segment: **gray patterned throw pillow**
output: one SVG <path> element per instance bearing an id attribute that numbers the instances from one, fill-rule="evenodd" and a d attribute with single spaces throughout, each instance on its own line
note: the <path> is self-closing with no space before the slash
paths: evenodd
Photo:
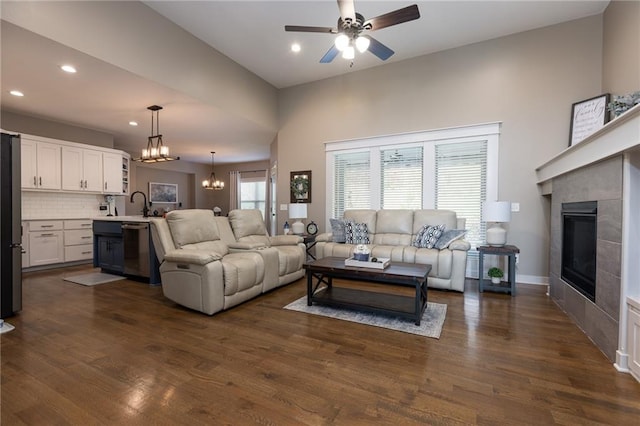
<path id="1" fill-rule="evenodd" d="M 333 242 L 340 243 L 345 243 L 346 239 L 345 232 L 346 221 L 343 219 L 334 219 L 330 219 L 330 223 L 332 231 L 332 238 Z"/>
<path id="2" fill-rule="evenodd" d="M 445 224 L 430 226 L 432 225 L 424 225 L 419 231 L 413 244 L 415 247 L 422 248 L 426 248 L 430 249 L 433 248 L 444 231 Z"/>
<path id="3" fill-rule="evenodd" d="M 368 233 L 368 226 L 364 223 L 360 223 L 348 222 L 345 227 L 346 241 L 347 244 L 370 244 Z"/>

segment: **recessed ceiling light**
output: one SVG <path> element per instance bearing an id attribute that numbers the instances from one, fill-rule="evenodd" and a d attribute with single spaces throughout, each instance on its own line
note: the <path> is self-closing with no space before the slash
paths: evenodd
<path id="1" fill-rule="evenodd" d="M 291 50 L 296 53 L 300 52 L 301 50 L 301 48 L 300 44 L 296 43 L 295 43 L 291 45 Z"/>
<path id="2" fill-rule="evenodd" d="M 62 65 L 60 68 L 64 71 L 68 73 L 76 73 L 76 69 L 74 66 L 70 65 Z"/>
<path id="3" fill-rule="evenodd" d="M 24 95 L 24 93 L 20 91 L 16 90 L 12 90 L 11 89 L 10 94 L 17 97 L 23 97 Z"/>
<path id="4" fill-rule="evenodd" d="M 130 121 L 129 124 L 131 126 L 138 126 L 138 123 L 135 121 Z"/>

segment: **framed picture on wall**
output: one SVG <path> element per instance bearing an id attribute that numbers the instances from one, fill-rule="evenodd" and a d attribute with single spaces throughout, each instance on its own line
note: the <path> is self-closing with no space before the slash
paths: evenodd
<path id="1" fill-rule="evenodd" d="M 307 171 L 295 171 L 290 173 L 290 203 L 311 203 L 311 170 Z"/>
<path id="2" fill-rule="evenodd" d="M 572 105 L 572 109 L 569 146 L 575 145 L 583 140 L 601 128 L 607 123 L 609 116 L 607 106 L 610 100 L 610 94 L 604 94 L 599 96 L 577 102 Z"/>
<path id="3" fill-rule="evenodd" d="M 149 201 L 153 203 L 178 203 L 178 184 L 163 183 L 149 182 Z"/>

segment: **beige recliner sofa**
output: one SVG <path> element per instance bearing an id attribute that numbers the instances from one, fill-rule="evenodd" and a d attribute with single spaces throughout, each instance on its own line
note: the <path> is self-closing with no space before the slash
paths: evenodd
<path id="1" fill-rule="evenodd" d="M 260 211 L 231 211 L 228 217 L 216 217 L 211 209 L 174 210 L 162 218 L 151 218 L 151 234 L 159 262 L 162 287 L 165 297 L 181 305 L 210 315 L 232 307 L 282 285 L 295 281 L 304 275 L 303 264 L 306 258 L 305 246 L 299 236 L 288 236 L 268 237 Z"/>
<path id="2" fill-rule="evenodd" d="M 471 244 L 461 238 L 457 239 L 441 249 L 433 248 L 419 248 L 412 245 L 423 225 L 445 225 L 445 230 L 465 229 L 465 219 L 459 219 L 454 211 L 430 209 L 408 210 L 382 210 L 363 209 L 344 211 L 344 220 L 367 225 L 371 256 L 381 258 L 389 258 L 393 261 L 424 264 L 430 264 L 432 268 L 427 281 L 429 287 L 463 292 L 464 288 L 467 254 Z M 356 245 L 334 242 L 332 233 L 324 233 L 316 237 L 315 253 L 317 258 L 333 256 L 345 258 L 351 257 Z"/>

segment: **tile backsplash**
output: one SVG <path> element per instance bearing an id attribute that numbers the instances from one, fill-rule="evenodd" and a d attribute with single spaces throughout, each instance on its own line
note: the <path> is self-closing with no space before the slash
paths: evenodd
<path id="1" fill-rule="evenodd" d="M 22 220 L 40 219 L 93 218 L 93 217 L 106 216 L 108 212 L 99 210 L 99 206 L 105 203 L 104 195 L 96 194 L 84 194 L 53 192 L 40 192 L 22 191 Z"/>

